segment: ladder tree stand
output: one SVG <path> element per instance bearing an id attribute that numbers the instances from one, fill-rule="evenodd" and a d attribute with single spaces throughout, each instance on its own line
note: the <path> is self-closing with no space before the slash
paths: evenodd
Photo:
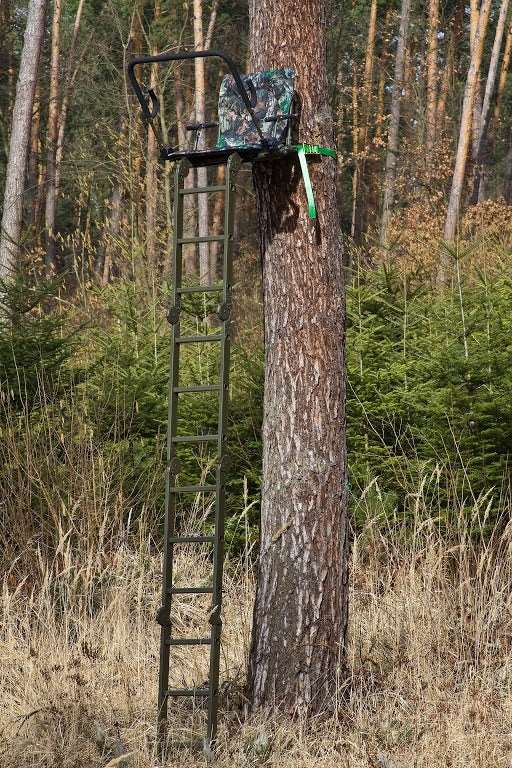
<path id="1" fill-rule="evenodd" d="M 128 65 L 128 77 L 141 107 L 143 119 L 155 133 L 162 161 L 175 163 L 174 178 L 174 218 L 171 298 L 167 316 L 171 329 L 171 360 L 170 364 L 162 591 L 162 602 L 156 619 L 161 628 L 159 673 L 157 741 L 160 755 L 166 751 L 169 699 L 184 697 L 207 702 L 207 726 L 202 744 L 206 755 L 211 756 L 215 746 L 218 716 L 222 594 L 224 551 L 225 483 L 230 458 L 226 452 L 229 394 L 230 339 L 233 275 L 233 243 L 236 177 L 243 162 L 275 161 L 294 154 L 298 157 L 304 181 L 310 219 L 317 217 L 306 157 L 312 155 L 336 156 L 333 149 L 307 144 L 291 144 L 299 116 L 295 113 L 294 74 L 291 69 L 275 70 L 243 76 L 229 57 L 218 51 L 190 51 L 135 58 Z M 219 99 L 219 128 L 217 145 L 209 149 L 197 149 L 199 132 L 217 127 L 217 122 L 193 123 L 186 128 L 194 134 L 193 148 L 172 147 L 165 144 L 156 120 L 160 107 L 155 90 L 145 88 L 136 76 L 136 67 L 187 60 L 197 58 L 221 58 L 229 72 L 222 82 Z M 218 192 L 224 194 L 224 232 L 201 237 L 187 236 L 184 231 L 184 196 Z M 208 285 L 183 285 L 183 246 L 216 241 L 222 244 L 222 273 L 220 282 Z M 178 435 L 178 419 L 180 394 L 212 392 L 218 397 L 217 428 L 214 434 Z M 172 606 L 174 595 L 212 595 L 208 618 L 210 629 L 207 637 L 172 637 Z M 175 549 L 183 544 L 211 545 L 213 570 L 211 586 L 176 586 L 173 579 Z M 170 688 L 171 651 L 177 646 L 209 646 L 208 683 L 188 688 Z M 180 383 L 180 351 L 185 344 L 218 344 L 218 383 L 184 385 Z M 177 516 L 177 497 L 182 494 L 214 494 L 214 520 L 212 533 L 187 535 L 180 532 Z M 179 330 L 183 298 L 194 294 L 216 296 L 218 300 L 217 315 L 221 326 L 213 333 L 186 335 Z M 178 449 L 181 444 L 192 446 L 211 444 L 216 447 L 215 482 L 179 486 L 178 479 L 181 468 Z M 184 181 L 190 169 L 225 165 L 225 182 L 204 187 L 186 187 Z"/>

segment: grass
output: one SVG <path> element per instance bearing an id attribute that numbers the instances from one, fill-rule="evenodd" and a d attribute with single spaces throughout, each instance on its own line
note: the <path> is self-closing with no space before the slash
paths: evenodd
<path id="1" fill-rule="evenodd" d="M 249 552 L 228 564 L 222 655 L 223 699 L 217 763 L 220 768 L 245 768 L 262 765 L 290 768 L 375 767 L 386 768 L 488 766 L 512 765 L 512 560 L 512 523 L 508 523 L 509 503 L 502 499 L 502 521 L 484 538 L 490 494 L 454 511 L 452 529 L 441 534 L 435 518 L 428 511 L 421 486 L 410 502 L 414 510 L 415 531 L 394 520 L 387 533 L 370 517 L 353 542 L 351 561 L 351 609 L 347 674 L 339 693 L 338 714 L 306 723 L 299 713 L 293 721 L 263 714 L 245 716 L 243 685 L 249 641 L 254 579 Z M 55 554 L 50 559 L 35 551 L 31 573 L 20 581 L 14 567 L 4 574 L 1 599 L 0 690 L 0 767 L 5 768 L 101 768 L 118 766 L 148 768 L 156 765 L 153 745 L 158 644 L 154 614 L 159 603 L 160 557 L 142 516 L 135 525 L 119 522 L 113 527 L 104 510 L 97 537 L 78 537 L 80 509 L 62 509 L 56 524 L 60 532 Z M 177 652 L 173 674 L 176 685 L 204 681 L 204 650 Z M 184 548 L 176 566 L 177 579 L 200 581 L 208 576 L 207 556 Z M 199 725 L 203 714 L 183 701 L 172 708 L 172 735 L 180 737 Z M 204 616 L 199 601 L 186 598 L 176 613 L 176 631 L 184 635 Z M 204 766 L 204 758 L 170 744 L 167 766 Z M 95 500 L 97 515 L 102 507 L 101 494 Z"/>

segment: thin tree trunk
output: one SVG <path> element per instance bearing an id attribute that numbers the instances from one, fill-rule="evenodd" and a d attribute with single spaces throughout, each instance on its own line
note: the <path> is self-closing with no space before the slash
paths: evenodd
<path id="1" fill-rule="evenodd" d="M 376 145 L 380 146 L 382 138 L 385 116 L 384 112 L 385 110 L 386 76 L 388 53 L 388 33 L 390 13 L 389 9 L 386 14 L 384 25 L 382 45 L 379 67 L 379 80 L 377 90 L 377 103 L 376 124 L 375 135 Z"/>
<path id="2" fill-rule="evenodd" d="M 175 99 L 177 123 L 178 141 L 179 147 L 184 148 L 187 146 L 187 134 L 185 128 L 185 110 L 182 84 L 180 78 L 182 73 L 178 71 L 175 81 Z M 190 194 L 183 195 L 183 204 L 184 236 L 188 238 L 196 236 L 197 213 L 194 203 L 194 195 Z M 196 246 L 188 244 L 183 247 L 183 267 L 185 274 L 190 276 L 198 272 L 198 265 L 197 250 Z M 184 186 L 186 190 L 194 187 L 196 174 L 194 168 L 191 168 L 184 180 Z"/>
<path id="3" fill-rule="evenodd" d="M 384 184 L 384 194 L 380 237 L 381 245 L 387 246 L 388 231 L 394 197 L 396 169 L 399 146 L 400 113 L 404 78 L 404 65 L 411 6 L 411 0 L 402 0 L 400 27 L 395 64 L 394 79 L 388 137 Z"/>
<path id="4" fill-rule="evenodd" d="M 471 58 L 466 80 L 456 158 L 444 231 L 444 236 L 447 241 L 453 241 L 456 235 L 468 153 L 471 136 L 471 124 L 475 92 L 480 70 L 487 26 L 492 0 L 482 0 L 482 4 L 477 31 L 472 49 Z"/>
<path id="5" fill-rule="evenodd" d="M 25 196 L 25 221 L 33 227 L 36 223 L 36 203 L 38 196 L 38 180 L 40 157 L 40 102 L 39 85 L 36 83 L 33 105 L 31 127 L 30 147 L 27 168 L 27 190 Z"/>
<path id="6" fill-rule="evenodd" d="M 470 202 L 475 203 L 479 200 L 480 181 L 484 173 L 484 164 L 488 135 L 488 129 L 491 116 L 491 108 L 494 95 L 500 55 L 509 5 L 509 0 L 502 0 L 494 40 L 489 67 L 480 121 L 480 130 L 478 138 L 472 198 Z M 483 183 L 482 185 L 482 197 L 483 195 Z"/>
<path id="7" fill-rule="evenodd" d="M 337 678 L 343 664 L 348 592 L 347 578 L 346 453 L 345 445 L 344 292 L 341 242 L 336 199 L 336 161 L 326 158 L 310 167 L 318 210 L 317 222 L 310 221 L 297 161 L 289 158 L 254 166 L 263 273 L 266 359 L 263 439 L 263 474 L 259 570 L 250 658 L 249 687 L 253 707 L 282 707 L 288 711 L 319 711 L 332 705 Z M 253 70 L 290 66 L 296 71 L 296 87 L 302 106 L 299 140 L 332 146 L 333 134 L 326 73 L 325 4 L 320 0 L 305 0 L 298 15 L 295 0 L 252 0 L 250 6 L 250 35 Z"/>
<path id="8" fill-rule="evenodd" d="M 60 31 L 61 9 L 61 0 L 54 0 L 52 27 L 49 98 L 47 136 L 47 170 L 46 193 L 45 222 L 46 245 L 45 264 L 47 274 L 51 274 L 55 268 L 56 245 L 55 234 L 56 194 L 56 154 L 58 134 L 59 99 Z"/>
<path id="9" fill-rule="evenodd" d="M 205 66 L 204 59 L 200 58 L 194 60 L 195 68 L 195 118 L 197 123 L 203 123 L 205 119 Z M 209 243 L 199 243 L 199 268 L 201 284 L 210 284 L 214 279 L 210 268 Z M 194 0 L 193 6 L 194 16 L 194 46 L 196 50 L 203 50 L 203 42 L 202 0 Z M 198 194 L 198 231 L 199 237 L 208 237 L 208 201 L 207 194 Z M 197 183 L 199 187 L 207 186 L 207 169 L 203 167 L 196 170 Z M 199 132 L 198 149 L 205 149 L 205 130 Z"/>
<path id="10" fill-rule="evenodd" d="M 46 0 L 29 0 L 27 19 L 15 98 L 13 109 L 8 161 L 6 173 L 0 243 L 0 279 L 7 279 L 16 268 L 19 252 L 22 226 L 24 185 L 34 97 L 36 85 L 41 47 L 44 31 Z"/>
<path id="11" fill-rule="evenodd" d="M 428 33 L 427 40 L 428 45 L 427 62 L 427 87 L 426 110 L 426 155 L 427 165 L 431 164 L 436 135 L 436 121 L 438 78 L 437 58 L 438 44 L 439 8 L 439 0 L 430 0 L 429 5 Z"/>
<path id="12" fill-rule="evenodd" d="M 481 98 L 481 89 L 480 76 L 478 76 L 475 87 L 475 93 L 473 105 L 472 124 L 472 161 L 476 162 L 478 139 L 480 131 L 480 119 L 482 103 Z M 472 56 L 475 43 L 479 20 L 481 0 L 470 0 L 470 57 Z"/>
<path id="13" fill-rule="evenodd" d="M 504 178 L 504 182 L 503 197 L 508 204 L 512 204 L 512 126 L 509 133 L 509 148 L 505 159 Z"/>
<path id="14" fill-rule="evenodd" d="M 365 227 L 365 210 L 366 206 L 365 195 L 366 169 L 366 158 L 368 149 L 369 124 L 372 92 L 378 4 L 376 0 L 372 0 L 370 8 L 364 70 L 362 102 L 358 122 L 357 153 L 355 158 L 352 229 L 352 237 L 357 241 Z"/>
<path id="15" fill-rule="evenodd" d="M 454 26 L 451 26 L 448 35 L 446 54 L 446 59 L 444 63 L 443 71 L 436 114 L 437 134 L 441 135 L 445 132 L 446 110 L 448 98 L 450 91 L 450 87 L 453 80 L 454 72 L 455 41 L 456 35 Z"/>
<path id="16" fill-rule="evenodd" d="M 158 150 L 156 137 L 153 130 L 148 129 L 147 134 L 146 182 L 145 206 L 146 210 L 146 258 L 147 264 L 154 268 L 157 266 L 156 239 L 158 180 L 157 172 L 158 162 Z M 151 66 L 150 87 L 156 91 L 157 87 L 158 65 L 154 64 Z M 157 23 L 161 14 L 160 0 L 155 0 L 154 9 L 154 19 Z M 151 53 L 155 56 L 158 51 L 157 46 L 153 44 Z"/>
<path id="17" fill-rule="evenodd" d="M 352 239 L 356 237 L 356 225 L 360 170 L 359 145 L 359 139 L 360 135 L 359 126 L 359 109 L 358 96 L 359 86 L 356 68 L 352 65 L 352 148 L 353 164 L 352 187 L 352 209 L 351 232 Z"/>
<path id="18" fill-rule="evenodd" d="M 68 112 L 72 95 L 77 70 L 73 71 L 77 43 L 85 0 L 80 0 L 76 11 L 72 38 L 68 55 L 68 61 L 64 85 L 64 93 L 58 119 L 58 130 L 57 143 L 55 155 L 55 192 L 58 205 L 58 197 L 60 185 L 61 168 L 66 125 Z"/>
<path id="19" fill-rule="evenodd" d="M 222 193 L 216 193 L 213 207 L 212 218 L 212 234 L 218 234 L 222 232 L 222 226 L 224 210 L 224 197 Z M 215 275 L 217 272 L 218 263 L 221 250 L 219 241 L 211 244 L 210 256 L 211 260 L 211 273 Z M 225 180 L 225 165 L 219 165 L 217 169 L 217 176 L 216 185 L 223 185 Z"/>
<path id="20" fill-rule="evenodd" d="M 509 26 L 505 47 L 501 68 L 494 111 L 494 124 L 496 129 L 499 124 L 502 102 L 508 77 L 512 52 L 512 21 Z"/>

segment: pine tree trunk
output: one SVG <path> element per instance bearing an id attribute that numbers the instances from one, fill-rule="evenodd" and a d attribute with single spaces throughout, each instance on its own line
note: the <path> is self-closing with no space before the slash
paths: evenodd
<path id="1" fill-rule="evenodd" d="M 427 72 L 426 124 L 426 154 L 427 164 L 430 164 L 435 143 L 436 135 L 436 127 L 437 123 L 436 119 L 437 101 L 438 77 L 437 59 L 438 43 L 439 7 L 439 0 L 430 0 L 429 5 L 428 35 Z"/>
<path id="2" fill-rule="evenodd" d="M 158 164 L 158 150 L 156 137 L 154 131 L 148 128 L 147 135 L 146 184 L 146 195 L 145 200 L 146 214 L 145 218 L 146 230 L 146 262 L 154 269 L 157 265 L 156 240 L 157 216 L 158 176 L 157 172 Z M 157 88 L 158 65 L 154 64 L 151 66 L 150 87 L 156 92 Z M 154 19 L 157 23 L 161 15 L 161 9 L 160 0 L 155 0 L 154 7 Z M 157 45 L 152 45 L 152 56 L 158 53 Z"/>
<path id="3" fill-rule="evenodd" d="M 389 124 L 384 186 L 384 193 L 380 239 L 383 246 L 387 245 L 388 231 L 394 197 L 396 168 L 399 146 L 400 115 L 404 77 L 404 67 L 411 6 L 411 0 L 402 0 L 400 26 L 395 64 L 390 120 Z"/>
<path id="4" fill-rule="evenodd" d="M 364 71 L 362 101 L 360 113 L 357 120 L 358 124 L 357 151 L 355 162 L 353 201 L 352 236 L 357 242 L 365 228 L 365 222 L 366 202 L 365 198 L 366 188 L 366 159 L 368 152 L 368 143 L 370 112 L 372 97 L 372 91 L 378 4 L 376 0 L 372 0 L 370 9 Z"/>
<path id="5" fill-rule="evenodd" d="M 344 293 L 341 243 L 336 198 L 336 163 L 328 157 L 310 164 L 319 217 L 315 223 L 308 218 L 306 201 L 296 158 L 256 166 L 254 171 L 263 271 L 266 363 L 263 438 L 263 473 L 260 558 L 249 673 L 250 694 L 253 707 L 282 707 L 288 711 L 318 711 L 331 705 L 344 654 L 344 640 L 347 620 L 346 489 L 344 327 Z M 332 118 L 329 109 L 325 54 L 325 8 L 323 0 L 305 0 L 298 15 L 293 0 L 252 0 L 250 7 L 250 35 L 253 71 L 292 65 L 296 73 L 296 88 L 302 107 L 299 141 L 333 146 Z"/>
<path id="6" fill-rule="evenodd" d="M 509 26 L 501 68 L 494 111 L 494 124 L 496 130 L 499 123 L 502 103 L 509 72 L 512 52 L 512 21 Z"/>
<path id="7" fill-rule="evenodd" d="M 195 118 L 197 123 L 203 123 L 205 119 L 205 59 L 199 58 L 194 60 L 195 70 Z M 213 283 L 214 278 L 210 268 L 209 243 L 199 243 L 199 261 L 200 283 L 205 284 Z M 202 0 L 194 0 L 193 6 L 194 10 L 194 46 L 196 50 L 203 50 L 203 43 Z M 198 194 L 198 231 L 199 237 L 208 237 L 208 199 L 207 194 Z M 207 168 L 198 168 L 196 172 L 198 186 L 203 187 L 208 185 Z M 198 149 L 205 149 L 205 131 L 199 131 Z"/>
<path id="8" fill-rule="evenodd" d="M 58 135 L 59 98 L 60 32 L 61 8 L 61 0 L 54 0 L 52 27 L 49 98 L 47 136 L 47 166 L 46 189 L 45 224 L 46 244 L 45 265 L 47 274 L 51 274 L 55 268 L 56 245 L 55 234 L 56 200 L 56 154 Z"/>
<path id="9" fill-rule="evenodd" d="M 8 162 L 6 171 L 0 243 L 0 279 L 7 279 L 16 268 L 22 229 L 23 199 L 26 165 L 30 136 L 33 103 L 36 85 L 42 39 L 43 40 L 46 0 L 29 0 L 27 19 L 13 110 Z"/>
<path id="10" fill-rule="evenodd" d="M 451 26 L 448 34 L 448 38 L 442 78 L 441 82 L 436 114 L 437 133 L 440 137 L 445 131 L 446 113 L 447 104 L 454 73 L 455 49 L 455 42 L 457 35 L 455 24 Z"/>
<path id="11" fill-rule="evenodd" d="M 456 158 L 444 231 L 444 236 L 447 241 L 453 241 L 456 234 L 465 175 L 468 151 L 471 138 L 471 132 L 474 98 L 480 70 L 486 31 L 492 0 L 482 0 L 482 5 L 467 75 L 463 101 L 462 112 Z"/>
<path id="12" fill-rule="evenodd" d="M 55 155 L 55 184 L 57 203 L 58 206 L 58 200 L 65 134 L 68 112 L 71 100 L 77 69 L 73 73 L 73 67 L 75 59 L 77 42 L 85 0 L 80 0 L 76 11 L 72 38 L 68 54 L 68 61 L 64 85 L 64 92 L 58 118 L 58 128 L 57 143 Z"/>
<path id="13" fill-rule="evenodd" d="M 480 180 L 485 176 L 484 169 L 485 159 L 488 137 L 488 128 L 490 123 L 492 102 L 494 95 L 500 55 L 509 5 L 509 0 L 502 0 L 494 40 L 489 67 L 480 121 L 480 129 L 478 140 L 476 155 L 476 161 L 471 202 L 476 203 L 480 197 Z M 483 183 L 482 185 L 482 198 L 483 196 Z"/>

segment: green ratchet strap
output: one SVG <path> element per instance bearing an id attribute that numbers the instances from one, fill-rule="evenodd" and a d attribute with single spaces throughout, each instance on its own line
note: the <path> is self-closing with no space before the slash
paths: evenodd
<path id="1" fill-rule="evenodd" d="M 310 177 L 307 162 L 306 155 L 312 154 L 315 155 L 321 155 L 329 157 L 336 158 L 336 151 L 329 148 L 317 145 L 302 144 L 292 146 L 297 152 L 300 164 L 306 192 L 309 216 L 311 219 L 315 219 L 317 215 L 315 201 Z"/>

